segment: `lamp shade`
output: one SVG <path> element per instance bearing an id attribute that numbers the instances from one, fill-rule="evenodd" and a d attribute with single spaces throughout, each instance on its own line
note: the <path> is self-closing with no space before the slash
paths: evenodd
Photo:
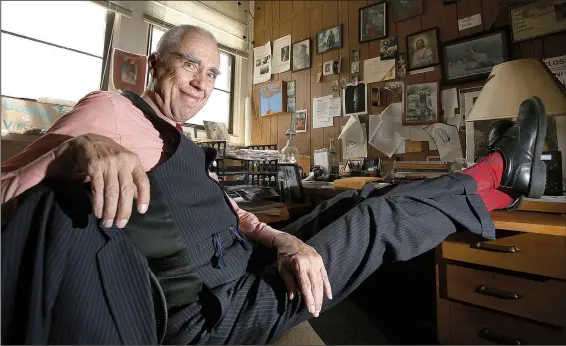
<path id="1" fill-rule="evenodd" d="M 479 96 L 465 120 L 469 122 L 481 120 L 487 120 L 509 118 L 516 118 L 521 102 L 536 95 L 543 101 L 548 116 L 560 116 L 566 115 L 566 94 L 561 86 L 541 60 L 535 59 L 521 59 L 507 62 L 494 66 L 491 73 L 481 91 Z"/>

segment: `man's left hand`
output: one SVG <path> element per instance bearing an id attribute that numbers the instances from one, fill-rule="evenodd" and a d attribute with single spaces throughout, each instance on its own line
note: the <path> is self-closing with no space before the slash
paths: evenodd
<path id="1" fill-rule="evenodd" d="M 305 305 L 314 317 L 318 317 L 321 310 L 323 299 L 325 293 L 328 299 L 332 299 L 332 295 L 331 288 L 327 273 L 321 256 L 317 253 L 315 249 L 297 238 L 289 234 L 284 233 L 276 236 L 273 241 L 273 246 L 278 250 L 277 261 L 278 269 L 290 294 L 290 299 L 292 300 L 297 289 L 297 283 L 304 298 Z"/>

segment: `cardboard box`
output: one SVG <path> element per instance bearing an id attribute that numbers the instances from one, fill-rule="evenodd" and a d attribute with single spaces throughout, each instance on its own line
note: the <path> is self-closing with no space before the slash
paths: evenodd
<path id="1" fill-rule="evenodd" d="M 7 97 L 1 97 L 2 109 L 2 130 L 6 130 L 11 133 L 23 133 L 27 130 L 36 129 L 48 129 L 60 118 L 72 110 L 72 107 L 64 105 L 59 105 L 47 103 L 43 103 L 32 100 Z"/>

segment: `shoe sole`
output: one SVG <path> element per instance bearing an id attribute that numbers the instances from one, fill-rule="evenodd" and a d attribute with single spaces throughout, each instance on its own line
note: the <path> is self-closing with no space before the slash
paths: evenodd
<path id="1" fill-rule="evenodd" d="M 547 117 L 545 112 L 543 112 L 538 103 L 542 101 L 533 100 L 537 110 L 538 122 L 537 134 L 535 142 L 535 149 L 533 155 L 533 164 L 531 165 L 530 176 L 531 177 L 529 185 L 528 192 L 526 197 L 531 198 L 539 198 L 543 196 L 546 185 L 546 164 L 541 159 L 544 143 L 544 139 L 546 134 L 547 122 Z"/>

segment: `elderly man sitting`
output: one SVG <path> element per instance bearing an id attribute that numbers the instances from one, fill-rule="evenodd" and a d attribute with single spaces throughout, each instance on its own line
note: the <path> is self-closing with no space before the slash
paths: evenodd
<path id="1" fill-rule="evenodd" d="M 231 201 L 207 171 L 203 151 L 175 128 L 198 113 L 207 101 L 218 73 L 219 52 L 212 34 L 193 26 L 177 26 L 165 33 L 150 60 L 151 84 L 141 97 L 131 93 L 94 92 L 83 98 L 69 114 L 59 120 L 42 138 L 2 166 L 2 340 L 3 344 L 40 343 L 68 344 L 243 343 L 265 344 L 277 338 L 281 333 L 344 299 L 384 262 L 406 260 L 432 249 L 455 231 L 468 231 L 493 239 L 494 227 L 488 211 L 518 205 L 522 196 L 541 197 L 545 183 L 544 163 L 539 160 L 547 127 L 543 104 L 536 97 L 522 103 L 516 123 L 499 123 L 492 130 L 491 154 L 469 170 L 425 181 L 401 185 L 381 195 L 369 186 L 339 195 L 292 224 L 287 231 L 315 230 L 317 234 L 306 244 L 290 234 L 269 227 Z M 277 261 L 259 270 L 247 268 L 252 250 L 250 241 L 277 249 Z M 137 199 L 137 212 L 132 212 L 133 198 Z"/>

